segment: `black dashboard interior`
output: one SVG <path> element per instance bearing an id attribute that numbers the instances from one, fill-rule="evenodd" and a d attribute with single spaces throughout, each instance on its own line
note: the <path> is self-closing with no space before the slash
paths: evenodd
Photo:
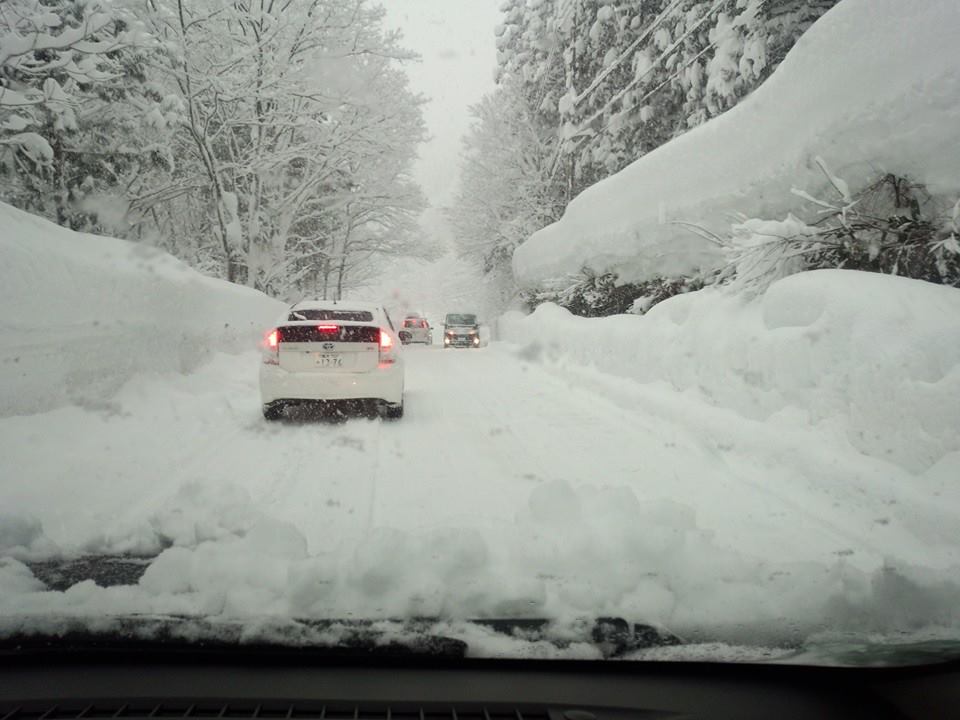
<path id="1" fill-rule="evenodd" d="M 15 651 L 0 654 L 0 720 L 76 720 L 91 718 L 293 718 L 299 720 L 620 720 L 666 718 L 826 718 L 960 718 L 960 662 L 900 668 L 831 668 L 779 665 L 723 664 L 676 662 L 666 663 L 490 660 L 437 658 L 320 658 L 294 650 L 254 655 L 222 651 L 134 653 L 125 652 L 19 653 Z"/>

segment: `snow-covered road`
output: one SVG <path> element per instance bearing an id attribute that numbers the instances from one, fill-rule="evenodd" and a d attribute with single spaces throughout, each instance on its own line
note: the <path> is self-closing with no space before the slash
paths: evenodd
<path id="1" fill-rule="evenodd" d="M 866 457 L 825 428 L 791 434 L 656 385 L 645 385 L 554 362 L 537 346 L 494 345 L 475 351 L 407 349 L 407 414 L 399 423 L 359 418 L 338 422 L 300 416 L 269 424 L 259 414 L 256 355 L 221 355 L 192 374 L 140 375 L 109 402 L 0 419 L 0 505 L 8 512 L 40 523 L 20 530 L 35 555 L 131 552 L 153 554 L 165 548 L 136 588 L 87 588 L 37 595 L 37 612 L 61 606 L 135 611 L 379 616 L 405 614 L 548 616 L 615 614 L 688 628 L 790 619 L 808 627 L 828 621 L 881 627 L 889 613 L 877 588 L 891 571 L 926 603 L 950 602 L 951 590 L 916 587 L 902 577 L 923 567 L 941 570 L 960 565 L 960 542 L 953 531 L 956 502 L 946 480 L 933 493 L 892 465 Z"/>

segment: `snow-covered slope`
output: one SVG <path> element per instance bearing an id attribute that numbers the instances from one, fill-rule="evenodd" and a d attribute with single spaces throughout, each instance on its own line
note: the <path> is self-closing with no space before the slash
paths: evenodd
<path id="1" fill-rule="evenodd" d="M 665 382 L 671 389 L 694 393 L 714 405 L 735 410 L 748 418 L 765 420 L 773 427 L 820 427 L 836 438 L 868 455 L 918 473 L 939 464 L 960 478 L 960 291 L 920 281 L 856 271 L 824 270 L 794 275 L 773 284 L 763 297 L 753 300 L 711 288 L 666 300 L 642 317 L 627 315 L 596 319 L 577 318 L 555 304 L 542 305 L 529 317 L 512 312 L 499 320 L 501 337 L 524 345 L 534 352 L 646 383 Z"/>
<path id="2" fill-rule="evenodd" d="M 282 309 L 280 304 L 261 293 L 201 275 L 158 249 L 112 238 L 76 233 L 0 202 L 0 305 L 4 310 L 0 318 L 0 415 L 34 413 L 71 402 L 98 404 L 138 372 L 190 371 L 216 351 L 237 351 L 254 347 L 262 331 Z"/>
<path id="3" fill-rule="evenodd" d="M 816 191 L 825 181 L 813 158 L 819 156 L 853 188 L 886 171 L 905 174 L 926 183 L 935 194 L 960 191 L 960 49 L 955 36 L 960 23 L 960 4 L 955 0 L 844 0 L 812 26 L 768 80 L 749 97 L 728 112 L 644 156 L 619 173 L 589 188 L 571 202 L 561 220 L 535 234 L 514 253 L 514 272 L 521 287 L 536 287 L 588 267 L 598 271 L 616 269 L 624 281 L 688 271 L 717 262 L 717 250 L 673 221 L 692 222 L 720 233 L 729 227 L 731 212 L 778 219 L 801 204 L 790 187 Z"/>

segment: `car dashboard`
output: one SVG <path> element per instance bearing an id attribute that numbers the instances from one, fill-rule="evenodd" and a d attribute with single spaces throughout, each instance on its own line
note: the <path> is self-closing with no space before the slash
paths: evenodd
<path id="1" fill-rule="evenodd" d="M 616 720 L 667 718 L 960 718 L 960 665 L 953 663 L 920 667 L 865 669 L 745 664 L 550 661 L 398 658 L 318 659 L 299 651 L 254 656 L 202 651 L 142 654 L 101 652 L 57 654 L 7 654 L 0 658 L 0 720 L 77 720 L 89 718 L 293 718 L 305 720 Z"/>

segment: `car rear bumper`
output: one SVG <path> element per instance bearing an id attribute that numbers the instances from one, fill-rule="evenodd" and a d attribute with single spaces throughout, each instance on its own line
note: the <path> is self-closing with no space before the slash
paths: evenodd
<path id="1" fill-rule="evenodd" d="M 475 342 L 472 338 L 467 339 L 457 338 L 445 338 L 444 342 L 445 346 L 452 347 L 466 348 L 479 347 L 479 342 Z"/>
<path id="2" fill-rule="evenodd" d="M 404 329 L 399 332 L 404 332 L 409 333 L 410 339 L 405 342 L 409 343 L 428 343 L 432 340 L 427 333 L 423 331 L 416 332 L 409 329 Z"/>
<path id="3" fill-rule="evenodd" d="M 266 405 L 279 400 L 338 400 L 371 399 L 381 400 L 391 403 L 398 403 L 402 401 L 404 378 L 402 361 L 398 361 L 389 366 L 362 373 L 289 372 L 275 365 L 262 364 L 260 370 L 260 388 L 262 404 Z"/>

